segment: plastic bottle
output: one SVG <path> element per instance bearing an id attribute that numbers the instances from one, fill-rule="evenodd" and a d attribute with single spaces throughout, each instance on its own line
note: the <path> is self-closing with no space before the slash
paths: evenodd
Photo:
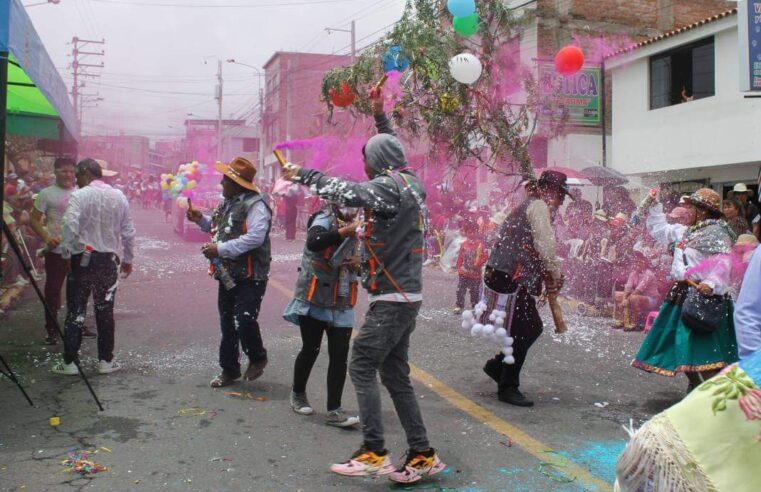
<path id="1" fill-rule="evenodd" d="M 92 253 L 94 250 L 92 246 L 88 245 L 87 245 L 84 252 L 83 253 L 82 258 L 80 263 L 80 267 L 85 268 L 89 266 L 91 258 Z"/>

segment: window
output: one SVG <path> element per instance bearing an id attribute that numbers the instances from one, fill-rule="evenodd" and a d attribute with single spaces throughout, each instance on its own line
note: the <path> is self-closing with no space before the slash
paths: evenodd
<path id="1" fill-rule="evenodd" d="M 242 143 L 243 147 L 243 152 L 257 152 L 259 149 L 259 140 L 256 138 L 244 138 Z"/>
<path id="2" fill-rule="evenodd" d="M 710 37 L 655 56 L 650 58 L 650 109 L 656 109 L 715 95 L 714 37 Z"/>

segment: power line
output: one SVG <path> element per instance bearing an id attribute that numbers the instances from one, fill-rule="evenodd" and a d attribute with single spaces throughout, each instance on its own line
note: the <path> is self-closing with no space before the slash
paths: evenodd
<path id="1" fill-rule="evenodd" d="M 161 7 L 184 8 L 264 8 L 277 7 L 300 6 L 318 5 L 325 4 L 346 3 L 355 0 L 311 0 L 300 2 L 286 2 L 255 4 L 194 4 L 162 3 L 156 2 L 146 3 L 138 2 L 131 0 L 91 0 L 92 2 L 138 6 L 143 7 Z"/>

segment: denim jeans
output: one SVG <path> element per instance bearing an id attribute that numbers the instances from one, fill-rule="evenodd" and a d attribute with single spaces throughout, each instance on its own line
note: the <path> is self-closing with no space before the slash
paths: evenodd
<path id="1" fill-rule="evenodd" d="M 239 360 L 239 341 L 244 352 L 252 363 L 257 363 L 267 358 L 267 353 L 264 347 L 257 318 L 266 289 L 267 281 L 254 281 L 249 279 L 236 282 L 236 286 L 228 291 L 220 282 L 218 294 L 218 307 L 220 318 L 222 337 L 219 352 L 220 365 L 225 375 L 236 378 L 241 376 L 241 368 Z"/>
<path id="2" fill-rule="evenodd" d="M 73 255 L 71 259 L 72 273 L 67 277 L 66 286 L 67 314 L 65 323 L 64 342 L 64 362 L 69 363 L 78 358 L 78 353 L 81 345 L 83 328 L 88 298 L 92 292 L 93 297 L 97 331 L 98 359 L 109 362 L 113 359 L 114 342 L 115 338 L 114 305 L 118 274 L 119 258 L 114 254 L 93 252 L 88 267 L 80 267 L 82 255 Z"/>
<path id="3" fill-rule="evenodd" d="M 415 394 L 409 378 L 408 354 L 410 335 L 414 331 L 416 318 L 422 302 L 400 303 L 378 301 L 372 303 L 366 315 L 365 322 L 354 341 L 349 371 L 357 394 L 364 441 L 364 445 L 370 450 L 381 451 L 385 446 L 381 407 L 381 399 L 376 377 L 379 371 L 382 383 L 388 391 L 392 399 L 398 416 L 406 434 L 409 447 L 416 452 L 430 448 L 426 431 Z"/>

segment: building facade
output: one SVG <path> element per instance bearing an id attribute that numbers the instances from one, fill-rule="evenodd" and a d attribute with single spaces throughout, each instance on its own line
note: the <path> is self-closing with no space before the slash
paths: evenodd
<path id="1" fill-rule="evenodd" d="M 90 157 L 107 162 L 109 169 L 125 174 L 131 170 L 147 170 L 149 165 L 150 142 L 148 137 L 132 135 L 107 135 L 105 136 L 83 136 L 79 149 L 79 156 L 84 157 Z"/>

